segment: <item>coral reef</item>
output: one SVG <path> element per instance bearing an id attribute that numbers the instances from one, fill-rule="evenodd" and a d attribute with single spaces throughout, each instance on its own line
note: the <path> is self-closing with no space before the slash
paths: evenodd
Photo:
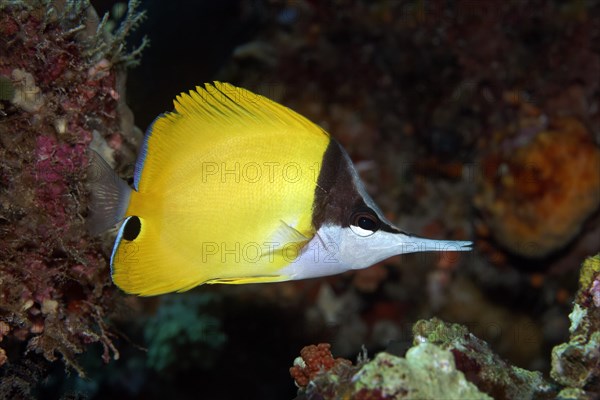
<path id="1" fill-rule="evenodd" d="M 317 352 L 315 346 L 304 347 L 301 361 L 296 360 L 290 372 L 299 387 L 300 394 L 308 399 L 336 399 L 341 398 L 364 399 L 458 398 L 481 399 L 516 399 L 549 398 L 555 393 L 554 387 L 544 380 L 540 372 L 532 372 L 510 365 L 493 353 L 486 343 L 469 333 L 466 327 L 456 324 L 449 324 L 435 319 L 417 322 L 413 327 L 414 343 L 403 358 L 383 351 L 370 361 L 361 360 L 355 367 L 348 361 L 334 361 L 325 344 L 318 345 L 324 352 Z M 303 369 L 308 360 L 312 362 L 309 374 Z M 322 364 L 313 360 L 325 358 L 326 362 Z M 317 353 L 318 357 L 306 357 Z M 325 368 L 325 363 L 334 367 Z"/>
<path id="2" fill-rule="evenodd" d="M 436 318 L 417 321 L 413 326 L 413 346 L 401 357 L 391 354 L 392 350 L 380 353 L 371 361 L 365 360 L 366 356 L 354 367 L 349 361 L 334 360 L 327 344 L 305 347 L 302 351 L 302 357 L 295 361 L 290 373 L 299 387 L 300 398 L 315 399 L 333 399 L 342 398 L 365 399 L 452 398 L 511 399 L 535 399 L 568 398 L 585 400 L 596 398 L 600 395 L 600 305 L 597 301 L 600 278 L 600 254 L 585 260 L 580 273 L 580 286 L 571 314 L 570 340 L 555 347 L 552 352 L 552 364 L 551 377 L 554 382 L 547 381 L 539 371 L 529 371 L 510 364 L 494 353 L 487 343 L 476 337 L 463 325 L 444 322 Z M 516 336 L 514 340 L 524 340 Z"/>
<path id="3" fill-rule="evenodd" d="M 119 138 L 125 143 L 132 133 L 131 116 L 124 102 L 124 67 L 137 59 L 138 52 L 125 52 L 124 38 L 143 16 L 136 9 L 138 2 L 130 2 L 129 13 L 114 35 L 103 29 L 107 17 L 101 22 L 88 1 L 2 1 L 0 6 L 0 181 L 0 335 L 2 339 L 0 354 L 1 397 L 26 396 L 50 362 L 60 359 L 83 376 L 75 356 L 96 343 L 103 347 L 102 357 L 105 362 L 119 357 L 105 319 L 117 304 L 116 292 L 110 282 L 103 244 L 87 236 L 84 224 L 87 200 L 84 185 L 88 161 L 86 150 L 93 136 Z"/>
<path id="4" fill-rule="evenodd" d="M 380 353 L 371 361 L 364 359 L 359 361 L 356 366 L 351 366 L 350 361 L 337 359 L 336 365 L 328 369 L 322 368 L 314 374 L 310 381 L 300 386 L 300 394 L 307 399 L 331 399 L 350 398 L 360 400 L 408 399 L 417 398 L 445 398 L 492 399 L 466 379 L 464 374 L 456 368 L 452 353 L 429 343 L 422 343 L 408 350 L 405 358 L 386 353 Z M 290 371 L 293 376 L 297 375 L 293 367 Z M 307 352 L 310 346 L 302 351 Z M 327 346 L 321 343 L 321 347 Z M 303 382 L 306 376 L 302 376 Z"/>
<path id="5" fill-rule="evenodd" d="M 468 332 L 466 327 L 456 324 L 448 324 L 436 319 L 420 321 L 414 325 L 414 345 L 403 358 L 386 352 L 378 354 L 375 359 L 352 367 L 349 361 L 336 363 L 337 368 L 323 368 L 311 370 L 310 376 L 297 367 L 298 361 L 289 371 L 300 387 L 300 393 L 308 399 L 335 399 L 340 398 L 371 399 L 453 398 L 492 399 L 509 399 L 550 398 L 554 391 L 552 386 L 544 380 L 539 372 L 530 372 L 510 365 L 493 353 L 486 344 Z M 302 350 L 306 353 L 310 346 Z M 327 359 L 333 360 L 330 354 Z"/>

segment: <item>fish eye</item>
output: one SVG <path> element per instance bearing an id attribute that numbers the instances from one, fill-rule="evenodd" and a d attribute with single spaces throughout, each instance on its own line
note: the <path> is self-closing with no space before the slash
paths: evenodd
<path id="1" fill-rule="evenodd" d="M 380 227 L 380 221 L 376 214 L 372 210 L 368 209 L 358 211 L 353 214 L 350 220 L 350 227 L 353 232 L 358 235 L 364 237 L 369 236 L 376 232 Z"/>
<path id="2" fill-rule="evenodd" d="M 128 240 L 126 241 L 131 241 L 135 240 L 138 236 L 141 230 L 141 222 L 138 216 L 132 216 L 125 221 L 125 226 L 123 232 L 123 239 Z"/>

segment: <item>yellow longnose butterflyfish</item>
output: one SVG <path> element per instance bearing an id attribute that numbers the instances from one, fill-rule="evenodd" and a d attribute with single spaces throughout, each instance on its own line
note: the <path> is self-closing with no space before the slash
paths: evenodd
<path id="1" fill-rule="evenodd" d="M 226 83 L 215 82 L 180 95 L 174 100 L 174 111 L 159 116 L 148 129 L 135 168 L 133 188 L 120 178 L 95 152 L 91 166 L 94 170 L 90 224 L 94 232 L 104 231 L 122 220 L 110 259 L 112 278 L 116 285 L 126 292 L 142 295 L 152 295 L 187 290 L 204 283 L 223 283 L 234 284 L 283 281 L 325 276 L 368 267 L 391 256 L 420 251 L 462 251 L 470 249 L 471 242 L 424 239 L 405 233 L 387 220 L 366 191 L 349 156 L 339 143 L 320 127 L 292 110 L 264 97 Z"/>

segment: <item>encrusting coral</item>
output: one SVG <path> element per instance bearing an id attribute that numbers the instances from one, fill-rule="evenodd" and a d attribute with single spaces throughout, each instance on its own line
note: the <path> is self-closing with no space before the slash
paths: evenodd
<path id="1" fill-rule="evenodd" d="M 107 18 L 100 20 L 88 1 L 54 1 L 40 0 L 23 2 L 0 0 L 0 193 L 0 334 L 1 398 L 27 393 L 49 362 L 59 359 L 83 376 L 74 356 L 96 342 L 104 347 L 103 358 L 106 362 L 119 356 L 105 322 L 106 315 L 115 308 L 116 296 L 110 281 L 101 242 L 86 235 L 84 221 L 87 199 L 84 185 L 88 160 L 86 151 L 93 137 L 109 139 L 109 143 L 126 143 L 132 129 L 131 117 L 123 99 L 124 70 L 127 65 L 135 62 L 138 50 L 133 55 L 124 53 L 124 37 L 144 16 L 136 10 L 138 2 L 131 0 L 128 13 L 118 29 L 111 34 L 105 30 Z"/>

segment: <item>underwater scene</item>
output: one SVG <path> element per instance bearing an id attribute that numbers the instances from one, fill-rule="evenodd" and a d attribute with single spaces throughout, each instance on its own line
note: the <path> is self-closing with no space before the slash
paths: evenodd
<path id="1" fill-rule="evenodd" d="M 0 399 L 255 399 L 260 400 L 515 399 L 600 399 L 600 0 L 172 0 L 0 0 Z"/>

